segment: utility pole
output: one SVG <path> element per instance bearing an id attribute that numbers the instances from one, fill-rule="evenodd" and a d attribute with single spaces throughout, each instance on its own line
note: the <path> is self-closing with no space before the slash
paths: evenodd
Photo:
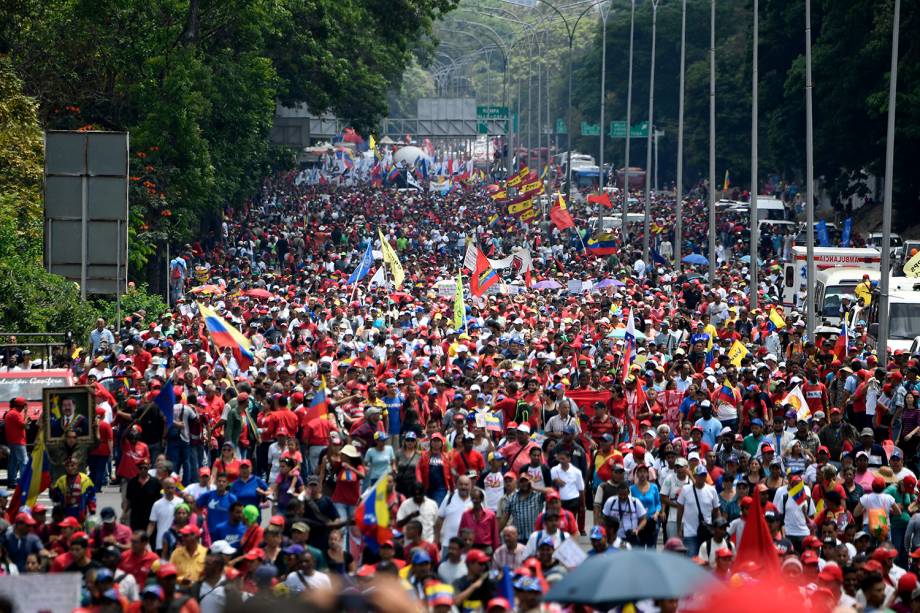
<path id="1" fill-rule="evenodd" d="M 880 364 L 887 364 L 887 345 L 890 328 L 889 307 L 890 259 L 890 241 L 892 214 L 893 166 L 894 150 L 898 59 L 900 16 L 900 0 L 895 0 L 893 22 L 892 44 L 886 143 L 886 159 L 882 226 L 883 234 L 882 243 L 880 293 L 878 309 L 878 322 L 879 326 L 877 350 Z"/>
<path id="2" fill-rule="evenodd" d="M 647 148 L 645 182 L 644 220 L 643 225 L 643 260 L 648 266 L 649 262 L 650 238 L 650 221 L 651 209 L 650 198 L 652 175 L 652 143 L 654 128 L 654 93 L 657 9 L 660 0 L 652 0 L 652 36 L 650 68 L 649 103 L 647 137 Z"/>
<path id="3" fill-rule="evenodd" d="M 710 100 L 709 151 L 709 203 L 708 218 L 709 230 L 708 243 L 709 251 L 708 255 L 709 279 L 710 283 L 714 283 L 716 275 L 716 233 L 715 194 L 715 79 L 715 12 L 716 0 L 711 0 L 710 64 L 710 89 L 709 96 Z"/>
<path id="4" fill-rule="evenodd" d="M 805 40 L 806 84 L 805 88 L 806 98 L 806 246 L 806 302 L 805 304 L 807 341 L 815 342 L 815 313 L 816 307 L 814 297 L 815 271 L 814 260 L 814 192 L 813 142 L 812 69 L 811 36 L 811 0 L 805 0 L 806 12 Z"/>
<path id="5" fill-rule="evenodd" d="M 624 248 L 628 239 L 627 221 L 628 215 L 628 202 L 630 193 L 629 188 L 629 177 L 631 126 L 631 105 L 633 62 L 635 7 L 636 3 L 635 0 L 631 0 L 630 37 L 629 49 L 628 68 L 627 108 L 624 171 L 623 195 L 621 229 L 621 241 Z"/>
<path id="6" fill-rule="evenodd" d="M 680 271 L 682 254 L 682 234 L 683 152 L 684 106 L 685 53 L 686 47 L 686 6 L 687 0 L 682 0 L 681 39 L 679 83 L 678 130 L 677 145 L 676 194 L 676 219 L 674 248 L 675 268 Z"/>
<path id="7" fill-rule="evenodd" d="M 601 190 L 606 184 L 606 175 L 604 169 L 604 132 L 605 110 L 605 96 L 606 50 L 606 42 L 607 20 L 610 10 L 610 6 L 609 2 L 604 2 L 599 7 L 602 20 L 602 56 L 600 82 L 600 111 L 599 124 L 600 128 L 599 143 L 599 154 L 600 184 Z"/>
<path id="8" fill-rule="evenodd" d="M 757 207 L 758 184 L 758 56 L 759 22 L 758 5 L 760 0 L 753 0 L 753 19 L 752 98 L 751 156 L 750 219 L 750 267 L 749 306 L 751 310 L 756 309 L 758 304 L 758 253 L 759 233 Z"/>

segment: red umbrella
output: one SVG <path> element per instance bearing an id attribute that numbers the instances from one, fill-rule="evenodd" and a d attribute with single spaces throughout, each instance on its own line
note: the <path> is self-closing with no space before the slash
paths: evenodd
<path id="1" fill-rule="evenodd" d="M 245 291 L 244 294 L 251 297 L 262 299 L 266 299 L 271 297 L 271 293 L 267 290 L 262 288 L 254 288 Z"/>

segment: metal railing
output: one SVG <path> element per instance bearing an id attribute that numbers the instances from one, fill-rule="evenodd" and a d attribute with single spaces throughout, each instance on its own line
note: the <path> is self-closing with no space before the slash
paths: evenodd
<path id="1" fill-rule="evenodd" d="M 0 332 L 0 368 L 4 369 L 21 364 L 25 354 L 30 357 L 31 362 L 40 362 L 43 368 L 65 367 L 69 365 L 74 345 L 74 340 L 72 332 L 60 333 L 36 333 Z"/>

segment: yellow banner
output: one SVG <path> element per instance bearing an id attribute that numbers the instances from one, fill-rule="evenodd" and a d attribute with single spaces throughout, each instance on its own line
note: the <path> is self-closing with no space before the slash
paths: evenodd
<path id="1" fill-rule="evenodd" d="M 903 265 L 903 271 L 907 277 L 916 278 L 920 277 L 920 251 L 919 251 Z"/>
<path id="2" fill-rule="evenodd" d="M 527 210 L 532 208 L 532 201 L 528 199 L 522 202 L 520 202 L 509 205 L 508 209 L 508 213 L 512 215 L 517 215 Z"/>
<path id="3" fill-rule="evenodd" d="M 521 188 L 520 192 L 526 194 L 543 194 L 543 182 L 538 180 L 528 184 L 526 184 Z"/>
<path id="4" fill-rule="evenodd" d="M 526 222 L 534 220 L 537 216 L 537 211 L 532 208 L 528 211 L 527 211 L 520 216 L 520 221 Z"/>
<path id="5" fill-rule="evenodd" d="M 736 367 L 740 367 L 743 359 L 749 352 L 747 348 L 740 341 L 736 340 L 730 348 L 728 354 L 731 363 Z"/>
<path id="6" fill-rule="evenodd" d="M 399 260 L 397 255 L 383 234 L 381 230 L 378 229 L 379 236 L 381 241 L 381 249 L 385 263 L 390 265 L 391 272 L 394 280 L 394 285 L 398 290 L 401 286 L 405 277 L 403 268 Z"/>

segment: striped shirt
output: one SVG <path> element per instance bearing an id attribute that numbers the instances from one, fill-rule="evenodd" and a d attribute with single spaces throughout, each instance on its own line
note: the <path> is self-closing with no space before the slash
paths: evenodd
<path id="1" fill-rule="evenodd" d="M 510 520 L 517 530 L 519 542 L 525 543 L 535 528 L 536 519 L 544 506 L 544 496 L 538 492 L 532 490 L 526 497 L 519 492 L 514 492 L 508 499 L 504 510 L 510 516 Z"/>

